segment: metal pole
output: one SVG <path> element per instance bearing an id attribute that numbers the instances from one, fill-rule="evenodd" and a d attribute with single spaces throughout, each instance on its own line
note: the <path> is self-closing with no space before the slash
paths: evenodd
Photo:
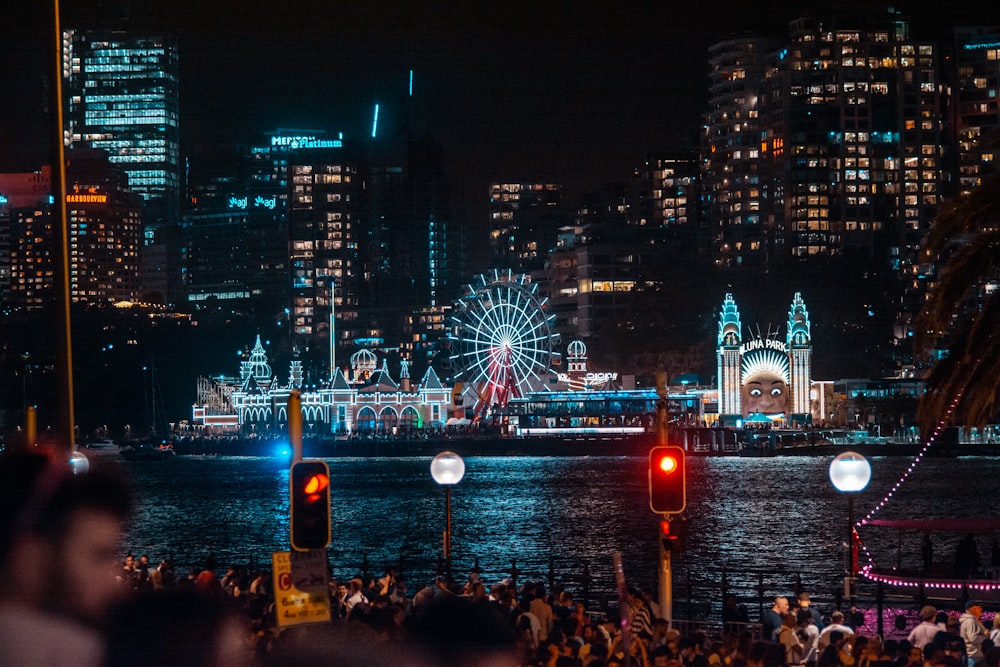
<path id="1" fill-rule="evenodd" d="M 446 564 L 446 576 L 450 585 L 452 578 L 451 542 L 451 485 L 445 485 L 446 493 L 446 527 L 444 544 L 444 548 Z"/>
<path id="2" fill-rule="evenodd" d="M 333 378 L 337 373 L 337 322 L 334 303 L 336 296 L 335 290 L 336 286 L 331 276 L 330 281 L 330 382 L 333 382 Z"/>
<path id="3" fill-rule="evenodd" d="M 848 523 L 849 531 L 848 536 L 849 562 L 850 566 L 849 579 L 849 605 L 853 608 L 855 604 L 855 580 L 857 572 L 857 555 L 855 547 L 854 526 L 854 494 L 848 491 Z"/>
<path id="4" fill-rule="evenodd" d="M 659 579 L 659 600 L 661 617 L 667 620 L 668 628 L 672 628 L 672 554 L 663 545 L 662 535 L 658 537 L 659 547 L 660 574 Z"/>

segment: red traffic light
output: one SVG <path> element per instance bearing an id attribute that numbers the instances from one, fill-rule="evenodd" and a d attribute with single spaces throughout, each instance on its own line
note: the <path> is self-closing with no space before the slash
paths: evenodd
<path id="1" fill-rule="evenodd" d="M 649 481 L 650 507 L 654 512 L 664 514 L 673 514 L 683 512 L 686 506 L 686 476 L 685 453 L 681 447 L 673 446 L 658 446 L 651 448 L 649 456 Z"/>
<path id="2" fill-rule="evenodd" d="M 329 468 L 325 462 L 320 460 L 302 460 L 293 463 L 290 472 L 290 539 L 293 549 L 301 551 L 326 548 L 329 544 L 331 534 Z"/>
<path id="3" fill-rule="evenodd" d="M 664 551 L 680 555 L 684 550 L 686 542 L 687 530 L 687 521 L 679 516 L 674 518 L 660 521 L 660 532 L 661 544 Z"/>

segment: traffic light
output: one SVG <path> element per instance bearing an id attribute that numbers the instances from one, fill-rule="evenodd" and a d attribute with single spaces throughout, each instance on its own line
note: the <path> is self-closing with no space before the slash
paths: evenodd
<path id="1" fill-rule="evenodd" d="M 687 529 L 687 521 L 681 518 L 676 518 L 672 520 L 662 520 L 660 523 L 660 535 L 661 541 L 664 551 L 679 555 L 683 552 L 686 545 Z"/>
<path id="2" fill-rule="evenodd" d="M 673 446 L 657 446 L 650 449 L 649 460 L 649 481 L 650 507 L 654 512 L 662 514 L 673 514 L 683 512 L 686 506 L 686 476 L 685 453 L 681 447 Z"/>
<path id="3" fill-rule="evenodd" d="M 290 512 L 291 516 L 290 535 L 292 548 L 299 551 L 325 548 L 330 544 L 331 529 L 329 468 L 324 460 L 301 460 L 293 463 L 290 472 Z"/>

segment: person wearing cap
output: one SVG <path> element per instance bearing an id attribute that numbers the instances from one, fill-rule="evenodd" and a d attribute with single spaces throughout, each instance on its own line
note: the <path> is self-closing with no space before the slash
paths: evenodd
<path id="1" fill-rule="evenodd" d="M 928 644 L 934 641 L 935 636 L 941 629 L 936 623 L 937 611 L 935 607 L 930 605 L 925 605 L 920 610 L 919 614 L 921 622 L 911 630 L 907 638 L 912 646 L 922 649 Z"/>
<path id="2" fill-rule="evenodd" d="M 959 618 L 959 633 L 965 644 L 969 667 L 983 660 L 983 653 L 981 647 L 982 641 L 988 637 L 988 632 L 980 619 L 983 612 L 981 604 L 970 599 L 965 605 L 965 611 Z"/>

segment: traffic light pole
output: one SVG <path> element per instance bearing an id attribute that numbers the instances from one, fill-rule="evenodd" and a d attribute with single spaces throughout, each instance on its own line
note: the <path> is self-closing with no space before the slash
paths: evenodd
<path id="1" fill-rule="evenodd" d="M 660 614 L 667 622 L 668 629 L 672 628 L 672 555 L 670 551 L 666 549 L 662 535 L 659 535 L 657 540 L 659 547 L 659 596 Z M 670 515 L 665 515 L 665 520 L 669 520 Z"/>
<path id="2" fill-rule="evenodd" d="M 301 460 L 303 456 L 302 437 L 302 424 L 301 401 L 300 392 L 297 390 L 293 390 L 288 397 L 288 432 L 290 444 L 292 448 L 292 455 L 291 464 Z"/>

